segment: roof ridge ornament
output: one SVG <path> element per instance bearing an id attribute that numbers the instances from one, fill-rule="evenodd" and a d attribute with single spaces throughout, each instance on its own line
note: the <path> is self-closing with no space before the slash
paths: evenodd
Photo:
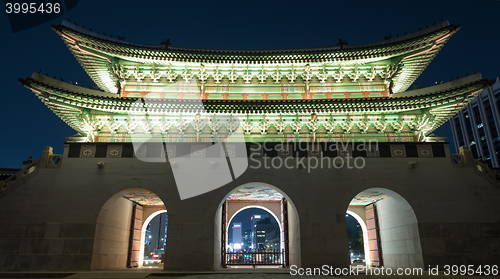
<path id="1" fill-rule="evenodd" d="M 338 43 L 336 45 L 340 47 L 341 51 L 342 50 L 344 49 L 344 45 L 348 45 L 348 43 L 339 38 L 338 41 Z"/>
<path id="2" fill-rule="evenodd" d="M 172 45 L 170 42 L 170 38 L 165 39 L 167 40 L 161 42 L 161 43 L 159 44 L 164 45 L 164 49 L 167 50 L 168 50 L 170 45 Z"/>

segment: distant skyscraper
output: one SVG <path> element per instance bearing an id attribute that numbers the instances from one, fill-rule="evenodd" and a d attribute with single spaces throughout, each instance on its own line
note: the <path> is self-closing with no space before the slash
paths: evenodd
<path id="1" fill-rule="evenodd" d="M 149 245 L 151 241 L 151 226 L 149 223 L 148 225 L 145 232 L 145 245 Z"/>
<path id="2" fill-rule="evenodd" d="M 244 231 L 243 240 L 243 248 L 244 250 L 248 250 L 251 249 L 252 245 L 252 230 L 250 229 Z"/>
<path id="3" fill-rule="evenodd" d="M 252 249 L 265 249 L 266 247 L 265 243 L 267 238 L 266 237 L 268 234 L 277 230 L 277 235 L 279 235 L 279 226 L 277 223 L 271 222 L 271 218 L 270 215 L 255 215 L 251 217 L 252 229 Z"/>
<path id="4" fill-rule="evenodd" d="M 233 243 L 233 247 L 235 251 L 243 249 L 242 248 L 242 228 L 241 223 L 233 223 L 233 238 L 232 236 Z"/>
<path id="5" fill-rule="evenodd" d="M 163 246 L 163 250 L 166 250 L 167 231 L 168 225 L 168 215 L 167 213 L 163 213 L 162 215 L 162 219 L 164 215 L 165 224 L 164 229 L 165 227 L 164 232 L 164 237 Z"/>
<path id="6" fill-rule="evenodd" d="M 269 217 L 269 215 L 262 215 L 258 214 L 260 215 L 254 215 L 251 217 L 251 221 L 252 239 L 252 244 L 251 248 L 254 249 L 260 249 L 258 248 L 257 239 L 258 234 L 257 231 L 257 223 L 264 219 Z"/>
<path id="7" fill-rule="evenodd" d="M 488 163 L 490 167 L 496 168 L 500 167 L 500 109 L 500 80 L 498 77 L 492 86 L 484 90 L 471 102 L 456 115 L 450 121 L 457 153 L 460 146 L 468 146 L 474 158 L 481 158 Z"/>
<path id="8" fill-rule="evenodd" d="M 150 237 L 150 242 L 153 248 L 157 250 L 163 250 L 165 249 L 166 241 L 167 227 L 168 219 L 167 213 L 162 213 L 155 217 L 151 220 L 149 225 L 150 233 L 151 239 Z"/>

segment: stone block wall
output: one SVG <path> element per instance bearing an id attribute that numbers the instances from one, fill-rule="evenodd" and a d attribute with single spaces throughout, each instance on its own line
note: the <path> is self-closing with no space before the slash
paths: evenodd
<path id="1" fill-rule="evenodd" d="M 498 264 L 500 261 L 500 222 L 490 223 L 470 222 L 456 223 L 442 222 L 444 223 L 419 223 L 420 240 L 422 244 L 424 262 L 429 266 L 434 267 L 438 266 L 441 270 L 445 265 L 489 265 Z"/>
<path id="2" fill-rule="evenodd" d="M 0 262 L 2 270 L 88 270 L 92 255 L 92 247 L 94 239 L 95 225 L 91 224 L 73 223 L 20 223 L 14 224 L 0 223 Z"/>
<path id="3" fill-rule="evenodd" d="M 294 207 L 289 206 L 290 241 L 296 241 L 290 248 L 291 263 L 306 267 L 316 267 L 326 264 L 334 266 L 348 266 L 349 260 L 345 213 L 353 197 L 365 189 L 380 188 L 395 192 L 408 202 L 409 208 L 399 210 L 405 227 L 413 236 L 387 242 L 388 254 L 396 257 L 399 243 L 415 240 L 418 231 L 424 266 L 439 264 L 486 263 L 499 262 L 499 231 L 500 215 L 498 208 L 500 189 L 477 175 L 472 168 L 454 168 L 448 153 L 443 157 L 430 157 L 398 158 L 394 157 L 365 158 L 366 164 L 363 169 L 308 168 L 306 159 L 304 167 L 272 169 L 250 168 L 232 182 L 208 193 L 181 201 L 169 164 L 154 164 L 140 161 L 134 158 L 91 158 L 69 157 L 67 147 L 59 169 L 41 168 L 35 176 L 0 199 L 0 269 L 5 270 L 89 270 L 98 266 L 92 264 L 93 256 L 102 252 L 95 245 L 103 242 L 101 228 L 104 223 L 110 226 L 112 222 L 99 219 L 101 210 L 106 210 L 106 205 L 116 194 L 129 189 L 145 189 L 154 193 L 164 202 L 169 218 L 165 270 L 212 270 L 220 268 L 220 205 L 227 195 L 247 183 L 264 183 L 278 189 Z M 129 226 L 128 205 L 124 203 L 115 215 L 123 233 Z M 418 263 L 418 259 L 401 262 L 386 256 L 386 264 L 411 266 L 410 262 Z M 382 217 L 382 234 L 390 235 L 391 229 Z M 109 261 L 100 259 L 99 264 L 110 269 Z M 417 162 L 413 169 L 408 167 L 409 160 Z M 104 162 L 104 169 L 97 168 L 97 162 Z M 411 209 L 416 217 L 411 219 L 407 213 Z M 115 252 L 127 244 L 121 240 L 122 246 L 116 247 Z M 120 266 L 124 260 L 117 260 Z"/>

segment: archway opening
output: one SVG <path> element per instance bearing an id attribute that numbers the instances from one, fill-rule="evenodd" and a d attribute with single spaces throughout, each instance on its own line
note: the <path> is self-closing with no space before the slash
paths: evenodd
<path id="1" fill-rule="evenodd" d="M 221 203 L 216 214 L 215 226 L 216 230 L 215 237 L 215 243 L 216 259 L 214 263 L 216 268 L 246 267 L 281 267 L 300 262 L 299 227 L 298 214 L 292 202 L 278 189 L 268 184 L 255 182 L 245 184 L 228 193 Z"/>
<path id="2" fill-rule="evenodd" d="M 112 270 L 141 267 L 143 266 L 145 257 L 144 258 L 146 232 L 148 225 L 154 217 L 166 212 L 165 206 L 162 200 L 155 194 L 148 190 L 137 188 L 133 188 L 118 192 L 106 201 L 102 207 L 97 218 L 92 259 L 91 270 Z M 164 245 L 162 250 L 155 250 L 159 262 L 161 262 L 163 253 L 166 247 Z M 166 224 L 164 222 L 164 231 L 166 235 Z M 157 266 L 162 267 L 161 263 Z"/>
<path id="3" fill-rule="evenodd" d="M 368 242 L 367 240 L 368 238 L 366 226 L 362 217 L 357 214 L 353 212 L 348 210 L 346 213 L 346 220 L 347 232 L 349 247 L 349 254 L 351 265 L 366 265 L 370 266 L 371 264 L 369 257 L 366 259 L 365 255 L 367 255 L 369 251 Z"/>
<path id="4" fill-rule="evenodd" d="M 163 267 L 162 261 L 166 248 L 168 217 L 166 210 L 157 210 L 144 220 L 141 232 L 141 248 L 139 256 L 139 264 L 144 267 L 154 268 L 155 267 Z"/>
<path id="5" fill-rule="evenodd" d="M 399 194 L 391 190 L 383 188 L 371 188 L 358 193 L 352 200 L 349 205 L 346 215 L 346 224 L 348 227 L 348 238 L 351 243 L 349 252 L 350 258 L 352 264 L 364 264 L 360 255 L 361 248 L 360 244 L 362 243 L 365 264 L 369 267 L 423 267 L 423 260 L 418 229 L 418 221 L 414 211 L 410 204 Z M 349 238 L 349 229 L 353 235 Z M 358 236 L 358 242 L 354 241 Z M 352 246 L 356 247 L 355 252 Z"/>
<path id="6" fill-rule="evenodd" d="M 278 218 L 273 212 L 266 208 L 261 206 L 247 206 L 240 209 L 235 213 L 231 217 L 228 222 L 226 246 L 228 251 L 234 253 L 245 252 L 264 251 L 267 253 L 281 251 L 282 241 L 281 235 L 283 234 L 282 227 Z M 250 259 L 250 254 L 246 256 Z"/>

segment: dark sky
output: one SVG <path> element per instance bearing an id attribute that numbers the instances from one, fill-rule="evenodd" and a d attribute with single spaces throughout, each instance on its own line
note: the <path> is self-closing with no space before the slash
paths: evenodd
<path id="1" fill-rule="evenodd" d="M 49 26 L 69 18 L 78 25 L 114 36 L 125 36 L 126 41 L 148 44 L 157 44 L 169 37 L 174 46 L 209 48 L 267 49 L 278 48 L 303 48 L 335 45 L 339 37 L 351 44 L 361 44 L 381 41 L 386 36 L 414 31 L 444 19 L 455 25 L 462 24 L 461 30 L 454 35 L 415 83 L 424 85 L 470 74 L 472 70 L 482 73 L 483 78 L 492 79 L 500 75 L 500 61 L 498 49 L 500 44 L 498 12 L 500 8 L 500 0 L 472 1 L 296 1 L 126 1 L 96 1 L 86 0 L 80 2 L 73 10 L 51 22 L 17 33 L 12 33 L 6 13 L 0 15 L 2 78 L 0 110 L 2 151 L 0 157 L 0 168 L 20 168 L 24 160 L 31 156 L 39 158 L 45 145 L 53 147 L 55 153 L 63 153 L 63 138 L 75 133 L 35 97 L 33 93 L 20 85 L 16 79 L 28 77 L 42 69 L 53 77 L 88 85 L 93 83 L 59 37 Z M 445 125 L 435 133 L 451 137 L 450 125 Z"/>

